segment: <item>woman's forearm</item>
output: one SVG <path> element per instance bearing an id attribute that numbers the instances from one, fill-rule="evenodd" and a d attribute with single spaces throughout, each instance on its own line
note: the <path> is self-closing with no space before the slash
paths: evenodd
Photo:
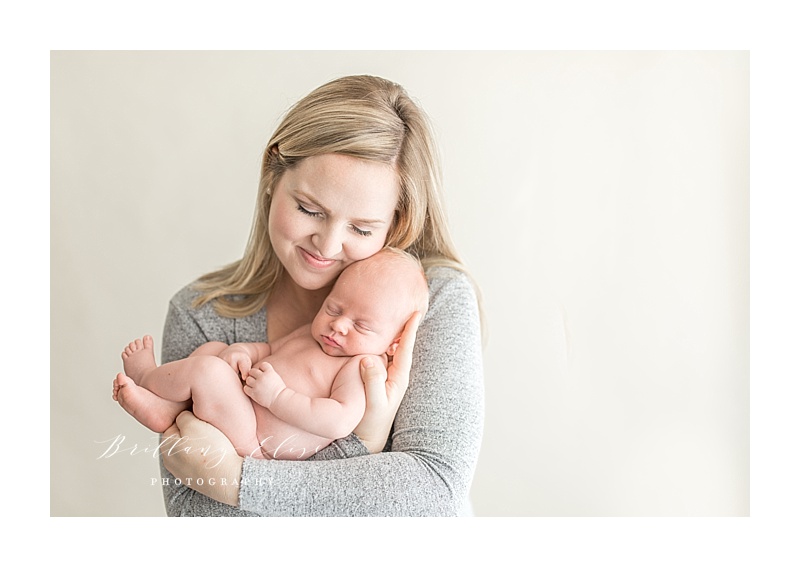
<path id="1" fill-rule="evenodd" d="M 474 295 L 467 278 L 449 269 L 431 280 L 431 308 L 417 335 L 410 385 L 398 412 L 388 452 L 372 455 L 354 434 L 336 441 L 307 461 L 272 461 L 244 459 L 238 490 L 239 508 L 227 506 L 185 486 L 175 485 L 175 478 L 165 471 L 164 497 L 168 515 L 377 516 L 453 515 L 459 513 L 467 498 L 479 452 L 483 425 L 483 384 L 479 321 Z M 230 342 L 259 339 L 241 335 Z M 185 338 L 173 333 L 176 343 Z M 207 340 L 226 340 L 215 335 Z"/>
<path id="2" fill-rule="evenodd" d="M 241 508 L 263 515 L 290 516 L 429 516 L 458 514 L 466 502 L 480 447 L 483 427 L 483 385 L 480 334 L 476 303 L 466 278 L 455 277 L 432 285 L 431 312 L 418 333 L 409 388 L 398 412 L 391 440 L 391 451 L 340 460 L 312 460 L 301 462 L 244 460 L 239 504 Z"/>

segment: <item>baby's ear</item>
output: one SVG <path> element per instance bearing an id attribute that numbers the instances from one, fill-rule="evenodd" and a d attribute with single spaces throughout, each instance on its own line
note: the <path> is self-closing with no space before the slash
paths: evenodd
<path id="1" fill-rule="evenodd" d="M 386 354 L 391 357 L 394 356 L 397 349 L 399 345 L 400 339 L 400 337 L 397 337 L 391 344 L 388 349 L 387 348 Z"/>

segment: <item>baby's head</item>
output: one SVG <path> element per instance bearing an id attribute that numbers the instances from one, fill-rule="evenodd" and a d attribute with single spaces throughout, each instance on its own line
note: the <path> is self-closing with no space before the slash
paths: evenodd
<path id="1" fill-rule="evenodd" d="M 427 310 L 429 290 L 421 265 L 412 255 L 394 248 L 385 248 L 369 258 L 353 263 L 342 272 L 312 323 L 312 335 L 326 353 L 333 356 L 352 356 L 362 354 L 388 355 L 393 356 L 405 325 L 415 311 L 420 311 L 423 316 Z"/>

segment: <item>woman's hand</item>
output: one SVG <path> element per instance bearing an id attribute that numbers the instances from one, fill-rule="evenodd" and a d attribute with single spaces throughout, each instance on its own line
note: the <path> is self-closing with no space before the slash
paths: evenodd
<path id="1" fill-rule="evenodd" d="M 168 471 L 185 485 L 217 501 L 234 506 L 238 506 L 239 488 L 243 458 L 238 455 L 228 438 L 219 430 L 208 423 L 198 419 L 190 411 L 185 411 L 178 415 L 176 422 L 164 432 L 161 447 L 161 454 L 164 464 Z"/>
<path id="2" fill-rule="evenodd" d="M 361 376 L 364 383 L 366 395 L 366 410 L 364 416 L 354 432 L 361 440 L 371 453 L 378 453 L 384 448 L 393 422 L 401 401 L 408 387 L 414 343 L 422 314 L 416 311 L 406 324 L 393 359 L 386 369 L 383 364 L 368 356 L 364 357 L 360 364 Z"/>

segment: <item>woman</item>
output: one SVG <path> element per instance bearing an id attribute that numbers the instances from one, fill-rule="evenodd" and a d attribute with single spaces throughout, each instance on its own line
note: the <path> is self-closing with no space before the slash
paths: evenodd
<path id="1" fill-rule="evenodd" d="M 275 340 L 312 320 L 339 273 L 352 262 L 371 256 L 386 244 L 407 250 L 421 259 L 431 287 L 430 308 L 423 322 L 414 317 L 407 325 L 390 368 L 361 368 L 367 394 L 367 412 L 355 432 L 327 447 L 307 461 L 266 461 L 239 457 L 221 432 L 184 411 L 166 433 L 162 450 L 164 495 L 168 515 L 376 516 L 453 515 L 464 512 L 483 430 L 483 390 L 479 312 L 476 292 L 453 248 L 441 203 L 438 160 L 426 117 L 400 86 L 377 77 L 357 76 L 337 79 L 313 91 L 290 109 L 264 151 L 256 215 L 244 258 L 187 286 L 172 299 L 164 330 L 162 362 L 183 358 L 205 341 L 241 342 Z"/>

